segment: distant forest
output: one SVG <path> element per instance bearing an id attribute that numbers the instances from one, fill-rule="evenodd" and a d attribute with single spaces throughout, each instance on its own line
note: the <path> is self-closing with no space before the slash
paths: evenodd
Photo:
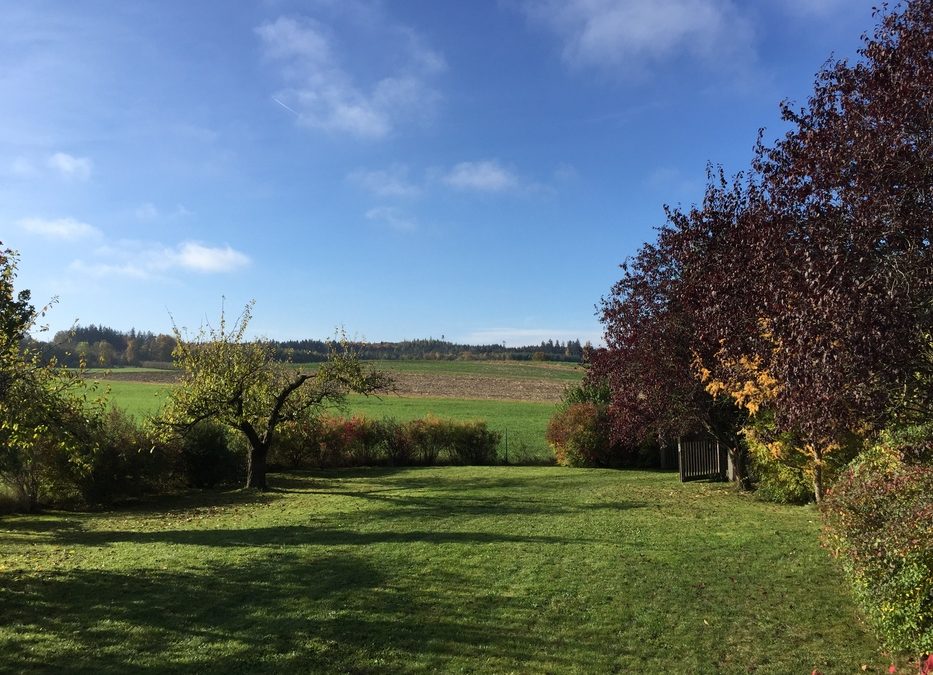
<path id="1" fill-rule="evenodd" d="M 122 366 L 169 367 L 176 342 L 173 336 L 132 330 L 125 332 L 93 324 L 55 333 L 51 341 L 30 340 L 31 346 L 38 350 L 45 359 L 56 359 L 59 364 L 74 367 L 84 364 L 88 367 L 118 367 Z M 352 343 L 361 359 L 372 360 L 380 359 L 391 360 L 417 359 L 438 360 L 523 360 L 580 362 L 585 346 L 578 340 L 549 340 L 538 345 L 507 347 L 501 344 L 467 345 L 429 338 L 396 342 Z M 303 340 L 271 341 L 282 360 L 298 363 L 317 362 L 326 360 L 332 341 L 305 339 Z"/>

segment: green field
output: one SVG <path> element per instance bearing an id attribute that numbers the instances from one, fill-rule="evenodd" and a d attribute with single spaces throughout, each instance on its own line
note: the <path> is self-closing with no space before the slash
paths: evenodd
<path id="1" fill-rule="evenodd" d="M 134 381 L 108 380 L 100 380 L 93 391 L 103 394 L 107 394 L 114 404 L 137 418 L 141 418 L 157 412 L 166 398 L 173 385 L 169 384 Z"/>
<path id="2" fill-rule="evenodd" d="M 819 548 L 817 514 L 813 509 L 760 503 L 717 484 L 679 483 L 674 474 L 532 467 L 446 468 L 344 471 L 272 476 L 273 493 L 207 492 L 124 511 L 0 517 L 0 670 L 10 672 L 240 672 L 811 673 L 884 672 L 888 662 L 863 627 L 826 553 Z"/>

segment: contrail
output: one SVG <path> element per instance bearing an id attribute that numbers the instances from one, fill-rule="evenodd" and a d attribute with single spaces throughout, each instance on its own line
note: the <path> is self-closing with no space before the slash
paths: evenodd
<path id="1" fill-rule="evenodd" d="M 272 96 L 272 100 L 282 107 L 300 118 L 301 114 L 278 99 Z"/>

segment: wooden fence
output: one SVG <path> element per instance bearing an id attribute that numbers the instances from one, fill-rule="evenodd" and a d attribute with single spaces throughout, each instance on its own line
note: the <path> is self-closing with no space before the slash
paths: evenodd
<path id="1" fill-rule="evenodd" d="M 729 480 L 731 469 L 726 449 L 720 445 L 717 440 L 709 438 L 689 440 L 682 439 L 678 440 L 678 460 L 680 480 L 685 481 L 705 479 L 718 480 Z"/>

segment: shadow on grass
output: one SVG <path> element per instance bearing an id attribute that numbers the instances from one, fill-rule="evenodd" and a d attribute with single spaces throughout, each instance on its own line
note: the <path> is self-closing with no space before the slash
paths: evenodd
<path id="1" fill-rule="evenodd" d="M 451 478 L 435 473 L 428 477 L 420 477 L 416 471 L 388 480 L 379 480 L 387 475 L 380 469 L 363 471 L 351 470 L 323 479 L 316 474 L 294 475 L 275 475 L 273 490 L 282 492 L 347 497 L 368 501 L 384 507 L 378 510 L 380 518 L 408 518 L 412 516 L 443 518 L 466 516 L 558 515 L 572 513 L 580 509 L 590 510 L 609 509 L 617 511 L 645 507 L 643 502 L 630 502 L 580 503 L 570 500 L 549 499 L 520 496 L 528 494 L 528 479 L 475 477 L 465 478 Z M 547 494 L 555 485 L 566 487 L 569 483 L 562 479 L 542 479 L 535 482 L 538 494 Z"/>
<path id="2" fill-rule="evenodd" d="M 62 529 L 50 531 L 48 538 L 34 538 L 32 542 L 76 546 L 100 546 L 123 542 L 138 544 L 163 544 L 220 547 L 237 547 L 252 548 L 294 546 L 364 546 L 378 544 L 426 543 L 431 544 L 487 544 L 510 543 L 549 544 L 591 543 L 597 540 L 561 537 L 484 532 L 396 531 L 361 532 L 323 527 L 294 525 L 260 528 L 139 531 Z"/>
<path id="3" fill-rule="evenodd" d="M 127 571 L 73 570 L 39 578 L 26 573 L 0 575 L 0 650 L 4 655 L 1 670 L 105 673 L 186 671 L 207 672 L 374 672 L 445 669 L 452 659 L 470 659 L 474 665 L 486 659 L 503 660 L 511 671 L 534 663 L 542 641 L 530 639 L 527 626 L 535 614 L 507 599 L 483 597 L 485 589 L 471 587 L 466 580 L 443 571 L 429 581 L 445 591 L 422 589 L 411 579 L 392 580 L 361 556 L 333 552 L 322 556 L 272 553 L 238 564 L 169 572 L 150 569 Z M 561 670 L 560 652 L 550 645 L 547 664 Z M 480 601 L 479 611 L 465 608 Z"/>

